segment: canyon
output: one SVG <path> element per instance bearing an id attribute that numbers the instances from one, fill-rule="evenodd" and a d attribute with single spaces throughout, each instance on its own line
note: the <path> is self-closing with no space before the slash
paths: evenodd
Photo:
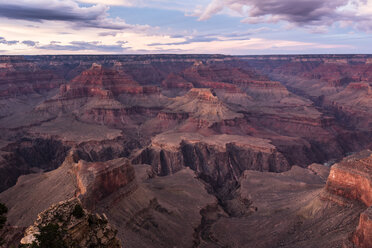
<path id="1" fill-rule="evenodd" d="M 56 211 L 70 202 L 82 205 L 86 212 L 98 214 L 97 221 L 112 226 L 104 236 L 115 246 L 134 247 L 371 247 L 372 241 L 371 207 L 372 203 L 372 61 L 371 55 L 307 55 L 263 56 L 183 55 L 61 55 L 57 56 L 0 56 L 0 201 L 8 207 L 6 233 L 2 230 L 6 244 L 14 244 L 35 229 L 47 211 Z M 83 248 L 97 236 L 84 237 Z M 70 237 L 66 237 L 66 242 L 72 242 Z M 87 226 L 83 219 L 80 225 Z"/>

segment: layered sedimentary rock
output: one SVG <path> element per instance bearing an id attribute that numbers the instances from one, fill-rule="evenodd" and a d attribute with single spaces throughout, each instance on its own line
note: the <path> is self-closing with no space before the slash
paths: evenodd
<path id="1" fill-rule="evenodd" d="M 0 170 L 0 192 L 12 186 L 16 183 L 18 177 L 24 174 L 28 174 L 34 172 L 38 172 L 44 170 L 48 171 L 56 169 L 64 160 L 69 147 L 63 144 L 60 141 L 52 139 L 45 139 L 41 138 L 31 139 L 24 138 L 24 139 L 9 144 L 1 149 Z"/>
<path id="2" fill-rule="evenodd" d="M 46 227 L 50 229 L 55 227 L 55 232 L 51 235 L 57 235 L 54 237 L 45 236 L 42 240 L 52 239 L 57 240 L 66 247 L 109 247 L 118 248 L 122 247 L 120 241 L 116 237 L 117 232 L 108 222 L 107 218 L 103 215 L 93 214 L 82 208 L 80 201 L 73 197 L 72 199 L 55 204 L 39 214 L 37 220 L 29 227 L 25 230 L 25 237 L 21 239 L 21 244 L 31 248 L 34 241 L 37 245 L 40 242 L 37 237 L 41 234 Z M 50 243 L 53 240 L 49 240 Z"/>
<path id="3" fill-rule="evenodd" d="M 137 89 L 129 86 L 139 86 L 130 76 L 123 73 L 120 73 L 117 71 L 104 68 L 101 65 L 93 63 L 92 67 L 90 69 L 83 72 L 78 76 L 71 80 L 70 84 L 61 87 L 61 91 L 60 94 L 64 97 L 70 98 L 94 96 L 107 97 L 111 94 L 118 95 L 122 93 L 135 92 L 137 91 Z"/>
<path id="4" fill-rule="evenodd" d="M 357 227 L 356 231 L 353 236 L 353 242 L 358 246 L 356 247 L 365 248 L 372 247 L 372 208 L 370 207 L 362 213 L 361 213 L 358 227 Z"/>
<path id="5" fill-rule="evenodd" d="M 288 91 L 280 82 L 270 81 L 249 81 L 251 82 L 247 82 L 238 84 L 240 88 L 241 88 L 248 93 L 247 94 L 254 98 L 258 100 L 271 101 L 276 100 L 276 101 L 289 96 L 290 93 Z"/>
<path id="6" fill-rule="evenodd" d="M 162 83 L 162 87 L 170 89 L 175 88 L 186 89 L 190 89 L 194 87 L 192 83 L 188 81 L 179 75 L 172 73 L 167 76 L 167 77 Z"/>
<path id="7" fill-rule="evenodd" d="M 42 69 L 38 65 L 23 61 L 23 63 L 14 63 L 10 62 L 5 64 L 0 64 L 1 68 L 0 69 L 0 97 L 4 97 L 8 98 L 13 97 L 31 94 L 43 94 L 47 92 L 57 88 L 66 82 L 64 78 L 57 74 L 49 70 Z"/>
<path id="8" fill-rule="evenodd" d="M 98 202 L 127 186 L 129 190 L 136 187 L 134 180 L 135 177 L 133 168 L 126 158 L 122 158 L 104 162 L 86 162 L 79 159 L 79 153 L 71 150 L 62 165 L 57 169 L 50 172 L 27 175 L 19 178 L 16 185 L 0 194 L 0 201 L 5 202 L 9 208 L 8 218 L 9 224 L 22 227 L 30 225 L 35 218 L 37 214 L 44 210 L 52 204 L 78 196 L 85 207 L 92 209 L 96 206 Z"/>
<path id="9" fill-rule="evenodd" d="M 255 138 L 247 136 L 221 135 L 217 135 L 206 137 L 194 133 L 170 133 L 158 135 L 154 138 L 150 146 L 142 151 L 138 157 L 134 159 L 134 163 L 142 163 L 151 164 L 155 172 L 163 176 L 175 173 L 186 166 L 197 172 L 208 181 L 221 185 L 226 181 L 233 180 L 237 180 L 244 170 L 272 171 L 277 172 L 288 170 L 290 167 L 284 156 L 277 151 L 267 140 Z"/>
<path id="10" fill-rule="evenodd" d="M 371 121 L 372 117 L 370 109 L 372 108 L 372 89 L 369 82 L 352 82 L 344 89 L 338 93 L 331 96 L 325 99 L 324 104 L 328 105 L 329 107 L 334 109 L 339 115 L 349 126 L 353 126 L 363 130 L 370 130 L 372 123 Z"/>
<path id="11" fill-rule="evenodd" d="M 76 178 L 78 189 L 78 195 L 82 200 L 85 207 L 92 209 L 100 201 L 106 197 L 132 182 L 135 178 L 134 170 L 127 159 L 122 158 L 105 162 L 90 163 L 80 160 L 72 169 Z"/>
<path id="12" fill-rule="evenodd" d="M 364 211 L 358 205 L 346 208 L 320 199 L 319 195 L 323 191 L 324 180 L 312 171 L 304 168 L 293 166 L 291 170 L 281 173 L 275 173 L 251 171 L 245 171 L 240 180 L 239 196 L 241 200 L 250 203 L 253 212 L 247 216 L 236 218 L 221 217 L 214 221 L 209 222 L 203 232 L 205 239 L 201 242 L 207 243 L 206 247 L 226 246 L 239 247 L 258 247 L 262 248 L 277 247 L 285 247 L 289 248 L 298 247 L 310 248 L 315 247 L 354 247 L 349 239 L 361 211 Z M 327 167 L 320 169 L 326 171 Z M 205 237 L 213 237 L 209 239 Z"/>
<path id="13" fill-rule="evenodd" d="M 43 103 L 35 109 L 39 112 L 46 112 L 51 114 L 52 116 L 64 114 L 74 113 L 80 121 L 95 123 L 117 128 L 132 126 L 140 120 L 143 120 L 142 116 L 149 117 L 154 117 L 158 112 L 158 108 L 167 102 L 167 98 L 161 95 L 159 87 L 153 86 L 141 86 L 131 78 L 128 74 L 111 69 L 106 68 L 98 64 L 93 63 L 90 69 L 84 71 L 65 85 L 61 86 L 59 94 L 53 98 Z"/>
<path id="14" fill-rule="evenodd" d="M 187 113 L 194 118 L 204 120 L 211 123 L 227 119 L 232 119 L 242 117 L 242 115 L 234 112 L 231 109 L 218 99 L 218 97 L 214 96 L 210 89 L 197 89 L 193 88 L 186 95 L 175 98 L 173 103 L 167 106 L 167 110 L 168 109 L 174 112 L 181 112 Z"/>
<path id="15" fill-rule="evenodd" d="M 355 200 L 363 202 L 367 206 L 372 206 L 372 177 L 371 179 L 372 171 L 372 152 L 369 150 L 367 150 L 362 152 L 348 157 L 343 160 L 339 163 L 335 164 L 332 168 L 329 176 L 327 182 L 326 190 L 331 193 L 337 195 L 341 196 L 348 199 Z"/>
<path id="16" fill-rule="evenodd" d="M 153 172 L 150 165 L 135 165 L 137 187 L 133 192 L 113 201 L 117 197 L 114 195 L 110 195 L 108 201 L 102 201 L 98 210 L 104 211 L 107 215 L 109 220 L 118 230 L 118 237 L 123 241 L 123 247 L 135 247 L 140 248 L 153 247 L 157 248 L 168 247 L 191 247 L 195 245 L 198 240 L 198 234 L 196 230 L 201 223 L 205 209 L 212 208 L 218 208 L 217 199 L 208 193 L 204 184 L 197 179 L 193 171 L 188 168 L 183 169 L 172 175 L 165 177 L 157 177 Z M 118 193 L 126 192 L 126 188 L 122 188 Z"/>

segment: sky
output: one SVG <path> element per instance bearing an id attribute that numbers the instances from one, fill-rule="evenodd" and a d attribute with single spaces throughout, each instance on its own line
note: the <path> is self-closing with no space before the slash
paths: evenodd
<path id="1" fill-rule="evenodd" d="M 10 0 L 0 0 L 0 55 L 79 54 L 199 54 L 255 55 L 276 54 L 372 54 L 372 0 Z"/>

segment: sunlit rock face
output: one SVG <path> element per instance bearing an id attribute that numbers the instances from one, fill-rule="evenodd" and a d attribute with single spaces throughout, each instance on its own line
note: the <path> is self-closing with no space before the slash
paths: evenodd
<path id="1" fill-rule="evenodd" d="M 353 242 L 358 246 L 356 247 L 365 248 L 372 247 L 372 208 L 370 207 L 360 215 L 360 217 L 359 224 L 353 237 Z"/>
<path id="2" fill-rule="evenodd" d="M 72 169 L 76 177 L 78 189 L 78 193 L 85 207 L 92 209 L 100 201 L 111 194 L 116 192 L 123 187 L 134 181 L 135 177 L 134 170 L 128 160 L 123 158 L 104 162 L 87 162 L 80 160 Z"/>
<path id="3" fill-rule="evenodd" d="M 372 152 L 368 150 L 348 157 L 333 166 L 329 175 L 326 188 L 330 193 L 334 194 L 350 199 L 359 201 L 363 203 L 367 206 L 372 206 L 372 177 L 371 179 L 372 171 Z"/>

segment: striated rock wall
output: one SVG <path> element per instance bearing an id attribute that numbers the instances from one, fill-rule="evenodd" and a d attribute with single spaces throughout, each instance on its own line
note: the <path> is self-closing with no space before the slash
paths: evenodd
<path id="1" fill-rule="evenodd" d="M 356 247 L 364 248 L 368 248 L 372 247 L 372 208 L 370 207 L 360 215 L 359 225 L 358 226 L 353 236 L 353 242 L 358 246 Z"/>
<path id="2" fill-rule="evenodd" d="M 81 199 L 84 206 L 92 210 L 98 202 L 123 187 L 134 181 L 135 177 L 134 170 L 129 161 L 124 158 L 103 162 L 88 163 L 82 160 L 75 164 L 72 170 L 76 177 L 78 192 L 77 194 Z"/>
<path id="3" fill-rule="evenodd" d="M 18 177 L 22 175 L 43 170 L 47 170 L 45 171 L 56 169 L 63 161 L 68 151 L 69 147 L 63 144 L 60 141 L 52 139 L 44 139 L 40 138 L 32 139 L 25 138 L 18 141 L 7 145 L 6 147 L 2 148 L 0 163 L 0 192 L 1 192 L 12 186 L 16 183 Z"/>
<path id="4" fill-rule="evenodd" d="M 189 167 L 196 172 L 207 181 L 217 186 L 221 186 L 227 181 L 236 181 L 244 170 L 251 170 L 279 172 L 288 170 L 290 167 L 286 159 L 266 140 L 246 136 L 244 137 L 232 135 L 216 135 L 208 137 L 204 137 L 200 135 L 187 133 L 179 134 L 171 134 L 159 135 L 153 139 L 152 144 L 141 152 L 133 161 L 135 164 L 150 164 L 158 175 L 165 176 L 176 172 L 185 167 Z"/>
<path id="5" fill-rule="evenodd" d="M 348 199 L 355 200 L 362 202 L 367 206 L 372 206 L 372 151 L 368 150 L 355 154 L 346 158 L 339 163 L 332 166 L 330 174 L 327 181 L 326 190 L 332 194 L 338 195 Z"/>

